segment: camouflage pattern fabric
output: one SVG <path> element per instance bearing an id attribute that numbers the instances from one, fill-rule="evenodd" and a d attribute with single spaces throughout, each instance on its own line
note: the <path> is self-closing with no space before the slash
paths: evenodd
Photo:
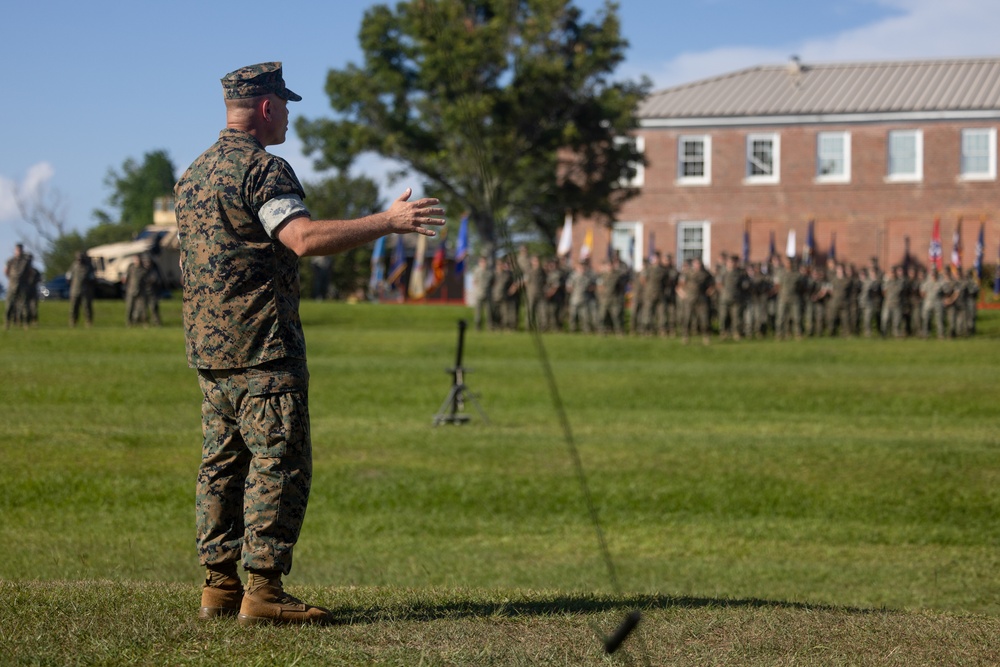
<path id="1" fill-rule="evenodd" d="M 244 368 L 287 357 L 305 359 L 306 351 L 299 316 L 299 288 L 298 257 L 294 252 L 269 238 L 255 213 L 270 199 L 288 194 L 305 195 L 291 167 L 282 159 L 267 152 L 253 136 L 235 129 L 225 129 L 216 143 L 190 166 L 175 188 L 182 263 L 183 308 L 189 366 L 200 368 Z"/>
<path id="2" fill-rule="evenodd" d="M 311 447 L 308 407 L 308 375 L 305 362 L 300 360 L 282 360 L 246 370 L 199 371 L 199 381 L 204 397 L 202 408 L 204 443 L 197 484 L 196 515 L 199 560 L 205 566 L 242 560 L 244 568 L 259 570 L 279 570 L 288 575 L 292 565 L 292 550 L 297 541 L 305 514 L 312 476 Z"/>
<path id="3" fill-rule="evenodd" d="M 289 571 L 307 505 L 312 469 L 305 342 L 299 317 L 298 256 L 268 235 L 257 214 L 265 203 L 286 195 L 305 197 L 301 185 L 287 162 L 267 152 L 251 134 L 226 128 L 217 142 L 191 164 L 175 188 L 180 236 L 184 323 L 188 363 L 199 370 L 199 381 L 203 394 L 202 414 L 204 442 L 197 487 L 197 535 L 200 563 L 209 566 L 241 560 L 247 569 Z"/>

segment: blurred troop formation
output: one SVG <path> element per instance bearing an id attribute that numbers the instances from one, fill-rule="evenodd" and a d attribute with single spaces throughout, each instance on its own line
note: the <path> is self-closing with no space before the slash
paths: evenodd
<path id="1" fill-rule="evenodd" d="M 687 259 L 677 266 L 672 256 L 653 252 L 641 272 L 634 272 L 617 256 L 601 261 L 540 258 L 521 248 L 516 257 L 480 258 L 472 276 L 474 319 L 476 329 L 507 330 L 526 329 L 533 320 L 541 331 L 586 332 L 678 337 L 685 343 L 694 338 L 708 344 L 712 337 L 735 340 L 771 337 L 780 340 L 825 336 L 935 337 L 939 339 L 974 335 L 980 285 L 975 273 L 951 267 L 927 269 L 912 261 L 883 270 L 875 260 L 863 267 L 830 259 L 821 264 L 776 256 L 762 263 L 743 263 L 737 255 L 722 253 L 714 267 L 706 267 L 700 258 Z"/>
<path id="2" fill-rule="evenodd" d="M 39 295 L 42 291 L 42 274 L 34 265 L 32 254 L 25 252 L 22 244 L 17 244 L 13 255 L 6 262 L 4 272 L 7 282 L 5 314 L 5 330 L 15 326 L 31 327 L 37 324 Z M 157 265 L 147 253 L 135 257 L 122 279 L 121 292 L 124 297 L 127 326 L 148 325 L 160 326 L 159 300 L 164 290 L 164 281 Z M 85 251 L 78 251 L 65 277 L 65 291 L 62 296 L 69 299 L 69 327 L 75 327 L 82 317 L 87 328 L 93 325 L 93 305 L 97 284 L 94 263 Z"/>

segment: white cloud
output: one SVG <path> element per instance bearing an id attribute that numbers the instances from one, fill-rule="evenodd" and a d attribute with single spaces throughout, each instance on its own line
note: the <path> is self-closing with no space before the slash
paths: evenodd
<path id="1" fill-rule="evenodd" d="M 42 162 L 31 166 L 28 170 L 24 181 L 21 188 L 21 192 L 25 197 L 29 197 L 37 192 L 41 189 L 53 178 L 55 171 L 51 164 L 47 162 Z"/>
<path id="2" fill-rule="evenodd" d="M 1000 31 L 1000 12 L 996 11 L 996 0 L 879 0 L 880 4 L 896 11 L 894 15 L 868 25 L 827 37 L 794 41 L 775 47 L 728 47 L 698 52 L 687 52 L 653 67 L 648 73 L 656 88 L 670 87 L 754 66 L 780 64 L 797 54 L 805 64 L 851 61 L 990 56 L 996 56 L 995 38 Z"/>
<path id="3" fill-rule="evenodd" d="M 40 162 L 29 167 L 22 182 L 19 185 L 16 181 L 0 175 L 0 223 L 11 223 L 20 220 L 20 214 L 17 202 L 18 195 L 25 199 L 30 199 L 40 191 L 45 188 L 55 175 L 55 170 L 49 162 Z"/>
<path id="4" fill-rule="evenodd" d="M 17 185 L 14 181 L 0 175 L 0 224 L 11 222 L 19 218 L 19 214 L 16 199 Z"/>

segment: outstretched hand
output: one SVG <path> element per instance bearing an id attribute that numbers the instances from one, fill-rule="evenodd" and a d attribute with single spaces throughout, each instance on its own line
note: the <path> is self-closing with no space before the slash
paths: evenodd
<path id="1" fill-rule="evenodd" d="M 409 199 L 412 194 L 412 188 L 407 188 L 401 196 L 395 200 L 387 212 L 395 233 L 417 233 L 432 237 L 437 235 L 437 230 L 429 229 L 423 225 L 440 226 L 445 225 L 444 209 L 439 206 L 440 202 L 435 198 L 424 198 L 410 202 Z"/>

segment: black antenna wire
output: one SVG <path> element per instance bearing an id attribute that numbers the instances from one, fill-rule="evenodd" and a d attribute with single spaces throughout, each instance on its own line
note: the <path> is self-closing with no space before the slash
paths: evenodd
<path id="1" fill-rule="evenodd" d="M 623 594 L 614 561 L 607 543 L 585 470 L 561 396 L 554 372 L 534 314 L 526 308 L 528 326 L 547 384 L 549 393 L 561 427 L 563 436 L 581 491 L 613 592 L 620 598 Z M 523 284 L 523 272 L 516 259 L 513 242 L 506 224 L 497 224 L 497 192 L 499 181 L 481 134 L 480 120 L 472 111 L 467 91 L 457 91 L 455 103 L 468 130 L 467 136 L 471 142 L 492 222 L 499 233 L 503 248 L 511 260 L 511 270 L 517 284 Z M 604 649 L 607 654 L 614 654 L 638 625 L 641 618 L 639 610 L 633 610 L 603 642 Z M 440 24 L 438 34 L 447 34 L 444 23 L 448 19 L 443 11 L 434 16 Z M 511 0 L 508 6 L 511 18 L 515 17 L 518 11 L 518 0 Z M 455 69 L 449 78 L 453 81 L 461 81 L 462 72 Z M 649 661 L 643 644 L 643 653 L 647 666 Z M 595 632 L 600 636 L 601 632 L 595 627 Z"/>

